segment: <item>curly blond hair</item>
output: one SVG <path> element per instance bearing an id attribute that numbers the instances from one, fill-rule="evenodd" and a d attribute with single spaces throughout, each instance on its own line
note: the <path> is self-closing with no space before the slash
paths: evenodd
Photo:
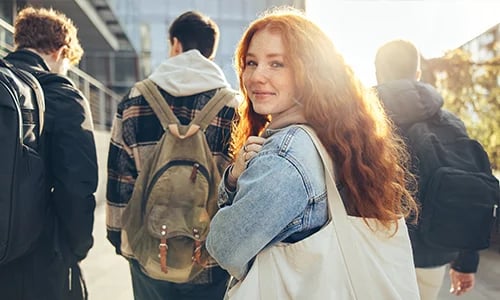
<path id="1" fill-rule="evenodd" d="M 51 9 L 27 7 L 20 11 L 16 17 L 14 24 L 14 41 L 16 49 L 31 48 L 44 54 L 50 54 L 64 46 L 66 47 L 63 53 L 64 57 L 68 59 L 72 65 L 78 64 L 83 54 L 83 50 L 77 37 L 77 29 L 74 25 L 71 19 L 62 13 Z"/>

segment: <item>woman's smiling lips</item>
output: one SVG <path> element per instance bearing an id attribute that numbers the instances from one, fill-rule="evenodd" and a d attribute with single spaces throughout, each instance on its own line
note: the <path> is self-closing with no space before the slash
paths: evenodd
<path id="1" fill-rule="evenodd" d="M 275 94 L 276 93 L 266 91 L 262 91 L 258 90 L 259 91 L 252 91 L 252 95 L 257 99 L 261 99 L 266 98 L 270 96 L 274 96 Z"/>

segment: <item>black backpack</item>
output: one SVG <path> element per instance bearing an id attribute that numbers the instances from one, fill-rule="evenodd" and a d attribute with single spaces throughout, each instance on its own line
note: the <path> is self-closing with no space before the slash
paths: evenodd
<path id="1" fill-rule="evenodd" d="M 489 247 L 491 233 L 498 209 L 500 194 L 498 181 L 493 175 L 488 157 L 482 146 L 467 135 L 464 124 L 459 119 L 447 111 L 442 110 L 437 114 L 427 121 L 413 124 L 403 132 L 414 160 L 414 165 L 418 180 L 418 199 L 422 206 L 418 227 L 418 234 L 427 245 L 446 249 L 463 250 L 481 250 Z"/>
<path id="2" fill-rule="evenodd" d="M 39 237 L 43 227 L 47 210 L 47 194 L 45 180 L 44 164 L 40 154 L 41 142 L 40 137 L 43 129 L 44 111 L 44 99 L 42 90 L 38 82 L 30 73 L 14 67 L 5 60 L 0 59 L 0 217 L 0 265 L 3 265 L 29 252 Z"/>

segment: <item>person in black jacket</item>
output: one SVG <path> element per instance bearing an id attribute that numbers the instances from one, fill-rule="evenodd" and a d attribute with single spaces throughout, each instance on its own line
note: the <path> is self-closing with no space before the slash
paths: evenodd
<path id="1" fill-rule="evenodd" d="M 442 109 L 443 99 L 436 89 L 430 85 L 419 81 L 421 73 L 420 68 L 420 56 L 418 51 L 412 43 L 402 40 L 394 40 L 385 44 L 378 49 L 375 60 L 376 75 L 378 84 L 376 88 L 380 99 L 389 115 L 404 137 L 404 128 L 413 123 L 435 119 L 438 114 L 448 122 L 452 123 L 465 133 L 465 127 L 462 121 L 452 114 Z M 476 273 L 479 261 L 478 251 L 457 251 L 437 248 L 427 245 L 417 233 L 418 228 L 410 223 L 409 230 L 413 251 L 419 289 L 422 300 L 432 300 L 436 299 L 442 285 L 447 263 L 450 264 L 451 293 L 459 295 L 471 290 L 474 285 Z"/>
<path id="2" fill-rule="evenodd" d="M 61 13 L 50 9 L 37 9 L 29 7 L 20 11 L 15 21 L 14 39 L 16 50 L 6 56 L 6 60 L 15 66 L 33 74 L 41 84 L 45 97 L 45 126 L 41 137 L 42 143 L 42 154 L 45 163 L 50 206 L 42 235 L 34 250 L 18 259 L 0 267 L 0 298 L 21 300 L 28 299 L 50 300 L 69 299 L 83 299 L 86 295 L 86 289 L 82 279 L 78 263 L 85 258 L 93 243 L 92 233 L 94 218 L 95 201 L 94 194 L 97 188 L 98 176 L 96 151 L 89 102 L 65 75 L 69 67 L 79 61 L 83 53 L 77 37 L 77 30 L 70 19 Z"/>

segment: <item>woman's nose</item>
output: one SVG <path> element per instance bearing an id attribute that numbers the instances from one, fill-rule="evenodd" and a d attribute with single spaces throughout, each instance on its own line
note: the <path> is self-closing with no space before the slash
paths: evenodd
<path id="1" fill-rule="evenodd" d="M 268 70 L 266 70 L 266 68 L 262 66 L 258 66 L 256 67 L 255 67 L 250 76 L 252 81 L 262 82 L 268 80 L 269 78 Z"/>

